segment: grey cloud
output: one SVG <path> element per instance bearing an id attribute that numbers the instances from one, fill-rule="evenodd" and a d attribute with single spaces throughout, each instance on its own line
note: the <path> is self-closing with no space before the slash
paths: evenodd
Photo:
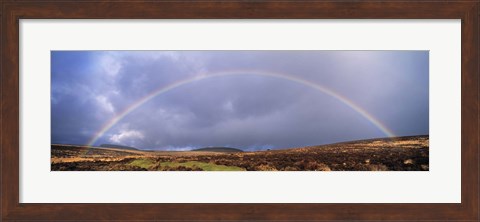
<path id="1" fill-rule="evenodd" d="M 392 51 L 188 51 L 162 52 L 149 51 L 91 52 L 68 52 L 54 52 L 52 59 L 52 141 L 66 143 L 84 143 L 115 115 L 106 111 L 105 103 L 110 104 L 117 114 L 156 89 L 201 74 L 231 70 L 254 70 L 292 75 L 329 88 L 336 91 L 365 109 L 398 135 L 428 134 L 428 52 Z M 125 144 L 150 149 L 187 149 L 206 146 L 231 146 L 246 149 L 256 149 L 294 147 L 385 136 L 380 130 L 348 106 L 329 96 L 299 83 L 262 76 L 226 76 L 207 79 L 183 85 L 156 97 L 128 115 L 101 137 L 97 143 L 112 143 L 111 138 L 121 138 Z M 99 62 L 106 57 L 112 61 L 106 65 Z M 102 96 L 103 105 L 94 99 Z M 104 70 L 109 66 L 113 67 L 111 72 Z"/>

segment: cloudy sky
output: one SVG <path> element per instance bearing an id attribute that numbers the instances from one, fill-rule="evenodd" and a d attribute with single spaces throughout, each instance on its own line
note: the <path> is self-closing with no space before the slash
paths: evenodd
<path id="1" fill-rule="evenodd" d="M 100 145 L 105 143 L 132 146 L 143 149 L 182 150 L 211 146 L 226 146 L 248 150 L 271 149 L 323 144 L 343 141 L 390 136 L 424 135 L 429 133 L 428 51 L 52 51 L 51 56 L 51 143 Z"/>

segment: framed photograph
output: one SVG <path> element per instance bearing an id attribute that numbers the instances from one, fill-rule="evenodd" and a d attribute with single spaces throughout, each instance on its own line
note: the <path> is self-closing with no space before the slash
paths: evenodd
<path id="1" fill-rule="evenodd" d="M 148 2 L 124 1 L 5 1 L 1 3 L 1 171 L 2 221 L 32 220 L 56 221 L 73 220 L 140 220 L 151 221 L 174 220 L 289 220 L 294 221 L 305 220 L 404 220 L 409 221 L 432 220 L 479 221 L 479 152 L 478 148 L 479 52 L 479 25 L 480 3 L 476 1 L 361 2 L 209 1 L 170 1 Z"/>

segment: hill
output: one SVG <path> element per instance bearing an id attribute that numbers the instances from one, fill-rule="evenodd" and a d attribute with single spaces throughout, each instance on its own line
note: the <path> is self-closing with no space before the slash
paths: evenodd
<path id="1" fill-rule="evenodd" d="M 139 149 L 132 147 L 120 145 L 112 144 L 101 144 L 100 147 L 111 148 L 125 149 L 128 150 L 139 150 Z"/>
<path id="2" fill-rule="evenodd" d="M 204 147 L 206 148 L 202 148 L 191 150 L 194 151 L 198 151 L 215 152 L 243 152 L 243 150 L 235 148 L 225 147 Z"/>
<path id="3" fill-rule="evenodd" d="M 81 145 L 73 145 L 51 144 L 51 171 L 121 171 L 126 170 L 130 171 L 147 170 L 175 171 L 192 170 L 197 171 L 206 170 L 218 171 L 222 170 L 273 171 L 385 171 L 429 171 L 429 135 L 423 135 L 419 136 L 412 136 L 388 138 L 381 138 L 351 141 L 347 141 L 340 143 L 263 151 L 248 151 L 227 147 L 207 147 L 189 151 L 156 151 L 130 150 L 119 148 L 108 148 L 92 147 Z M 105 143 L 104 147 L 112 147 Z"/>

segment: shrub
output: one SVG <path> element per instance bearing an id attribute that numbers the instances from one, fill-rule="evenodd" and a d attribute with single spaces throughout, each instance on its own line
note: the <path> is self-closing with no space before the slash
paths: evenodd
<path id="1" fill-rule="evenodd" d="M 262 164 L 262 165 L 257 166 L 256 165 L 255 170 L 262 171 L 276 171 L 278 170 L 274 167 L 269 165 Z"/>
<path id="2" fill-rule="evenodd" d="M 288 166 L 283 169 L 285 171 L 298 171 L 299 169 L 295 167 Z"/>
<path id="3" fill-rule="evenodd" d="M 371 164 L 367 166 L 369 167 L 368 168 L 372 171 L 388 171 L 388 167 L 382 164 Z"/>

